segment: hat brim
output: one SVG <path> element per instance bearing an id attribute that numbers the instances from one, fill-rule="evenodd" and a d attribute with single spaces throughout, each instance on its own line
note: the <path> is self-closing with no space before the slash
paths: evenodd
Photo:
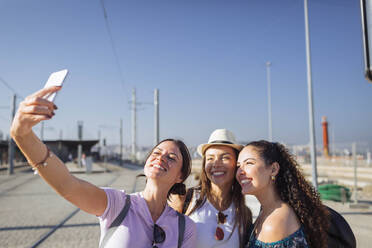
<path id="1" fill-rule="evenodd" d="M 212 146 L 227 146 L 232 148 L 238 151 L 239 153 L 242 150 L 243 146 L 244 145 L 235 144 L 217 143 L 207 143 L 205 144 L 200 144 L 197 148 L 197 152 L 203 157 L 206 150 L 207 149 Z"/>

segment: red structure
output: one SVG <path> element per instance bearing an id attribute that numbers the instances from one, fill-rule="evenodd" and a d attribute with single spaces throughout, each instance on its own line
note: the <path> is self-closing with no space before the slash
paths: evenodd
<path id="1" fill-rule="evenodd" d="M 328 133 L 328 125 L 327 118 L 328 117 L 324 116 L 322 118 L 322 122 L 323 138 L 323 153 L 325 157 L 328 157 L 329 155 L 329 150 Z"/>

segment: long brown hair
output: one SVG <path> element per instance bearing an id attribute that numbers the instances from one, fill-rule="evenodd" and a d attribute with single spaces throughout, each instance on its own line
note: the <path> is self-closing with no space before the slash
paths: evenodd
<path id="1" fill-rule="evenodd" d="M 310 247 L 327 247 L 327 231 L 329 224 L 329 216 L 328 212 L 321 202 L 319 195 L 314 187 L 311 186 L 306 180 L 300 170 L 299 165 L 297 162 L 285 146 L 279 143 L 274 143 L 263 140 L 248 143 L 245 147 L 252 147 L 266 163 L 266 165 L 270 165 L 275 162 L 279 163 L 280 168 L 275 180 L 275 188 L 277 193 L 282 201 L 290 205 L 303 225 L 307 241 Z"/>
<path id="2" fill-rule="evenodd" d="M 239 236 L 239 247 L 244 247 L 244 246 L 248 240 L 247 239 L 249 235 L 247 235 L 250 226 L 252 222 L 252 213 L 250 209 L 245 205 L 245 200 L 244 196 L 241 192 L 241 187 L 234 176 L 233 183 L 231 188 L 232 202 L 234 203 L 235 211 L 234 227 L 233 230 L 237 227 Z M 205 156 L 203 156 L 202 165 L 202 170 L 201 174 L 198 188 L 200 191 L 200 196 L 196 200 L 195 204 L 189 212 L 188 210 L 188 215 L 192 214 L 193 212 L 202 207 L 211 193 L 211 182 L 206 174 L 205 168 L 206 160 Z M 236 157 L 238 157 L 238 151 L 234 149 Z M 236 174 L 237 167 L 234 173 Z M 230 238 L 233 232 L 229 237 Z"/>

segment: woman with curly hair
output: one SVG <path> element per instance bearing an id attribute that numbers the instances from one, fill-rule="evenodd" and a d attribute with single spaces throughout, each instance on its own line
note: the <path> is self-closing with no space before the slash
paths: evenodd
<path id="1" fill-rule="evenodd" d="M 254 195 L 258 199 L 261 204 L 261 210 L 249 239 L 248 248 L 262 247 L 273 247 L 277 248 L 286 247 L 327 247 L 327 230 L 329 223 L 328 216 L 328 212 L 321 202 L 318 194 L 314 188 L 307 182 L 301 173 L 298 164 L 293 157 L 282 144 L 262 140 L 252 142 L 248 144 L 243 148 L 238 157 L 238 169 L 236 177 L 242 188 L 242 193 Z"/>

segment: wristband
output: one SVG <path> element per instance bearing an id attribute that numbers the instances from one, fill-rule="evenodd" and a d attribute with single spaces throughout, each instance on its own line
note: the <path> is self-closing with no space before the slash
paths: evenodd
<path id="1" fill-rule="evenodd" d="M 46 162 L 48 159 L 48 158 L 52 157 L 52 154 L 47 146 L 46 145 L 47 152 L 45 158 L 40 162 L 35 164 L 29 161 L 30 166 L 31 164 L 32 169 L 34 172 L 34 174 L 38 174 L 38 170 L 41 168 L 45 167 L 49 164 Z"/>

